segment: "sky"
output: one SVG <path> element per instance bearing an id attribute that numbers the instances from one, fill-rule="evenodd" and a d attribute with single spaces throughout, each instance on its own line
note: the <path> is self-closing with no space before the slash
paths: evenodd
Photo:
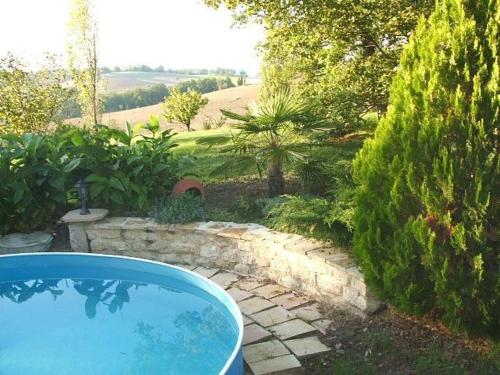
<path id="1" fill-rule="evenodd" d="M 94 0 L 94 15 L 98 22 L 100 66 L 123 66 L 143 64 L 154 66 L 162 65 L 166 68 L 206 68 L 210 69 L 218 67 L 246 70 L 251 75 L 258 74 L 260 59 L 255 47 L 263 38 L 263 29 L 260 25 L 234 26 L 230 11 L 223 9 L 214 10 L 204 5 L 201 0 Z M 65 61 L 66 31 L 71 0 L 0 0 L 0 57 L 10 52 L 25 59 L 30 65 L 40 62 L 45 52 L 57 54 L 62 65 Z"/>

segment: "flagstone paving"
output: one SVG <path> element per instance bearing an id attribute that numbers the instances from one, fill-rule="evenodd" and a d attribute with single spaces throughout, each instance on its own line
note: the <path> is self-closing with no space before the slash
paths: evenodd
<path id="1" fill-rule="evenodd" d="M 260 375 L 271 374 L 303 374 L 303 369 L 299 360 L 328 352 L 332 349 L 321 342 L 321 337 L 331 325 L 331 321 L 324 318 L 317 303 L 308 297 L 294 293 L 274 283 L 252 277 L 245 277 L 221 270 L 196 267 L 193 271 L 211 279 L 226 290 L 239 306 L 243 316 L 244 329 L 243 348 L 243 355 L 246 365 L 246 374 Z"/>

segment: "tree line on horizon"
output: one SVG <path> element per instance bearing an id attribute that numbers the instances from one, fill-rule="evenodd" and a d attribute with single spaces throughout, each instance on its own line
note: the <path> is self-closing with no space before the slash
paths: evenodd
<path id="1" fill-rule="evenodd" d="M 229 68 L 224 68 L 208 69 L 204 68 L 198 69 L 192 69 L 188 68 L 184 69 L 173 69 L 171 68 L 165 69 L 163 65 L 160 65 L 156 67 L 151 67 L 144 64 L 127 66 L 124 67 L 116 66 L 112 68 L 105 66 L 99 68 L 100 74 L 106 74 L 116 72 L 148 72 L 167 73 L 183 75 L 212 75 L 219 76 L 242 77 L 246 78 L 249 76 L 244 69 L 239 71 Z"/>

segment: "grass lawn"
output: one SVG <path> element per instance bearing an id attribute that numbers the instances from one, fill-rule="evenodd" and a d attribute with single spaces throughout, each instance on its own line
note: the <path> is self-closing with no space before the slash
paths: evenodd
<path id="1" fill-rule="evenodd" d="M 196 142 L 201 139 L 206 139 L 230 135 L 230 129 L 224 126 L 223 128 L 179 133 L 173 137 L 173 141 L 180 146 L 173 149 L 174 155 L 179 156 L 187 156 L 191 161 L 186 160 L 184 171 L 186 175 L 195 177 L 201 180 L 206 184 L 223 182 L 229 179 L 254 178 L 258 178 L 258 171 L 256 167 L 249 170 L 243 174 L 240 171 L 228 169 L 225 175 L 215 176 L 211 176 L 211 172 L 217 167 L 232 158 L 230 154 L 221 152 L 225 145 L 220 145 L 209 147 L 202 145 L 198 145 Z"/>

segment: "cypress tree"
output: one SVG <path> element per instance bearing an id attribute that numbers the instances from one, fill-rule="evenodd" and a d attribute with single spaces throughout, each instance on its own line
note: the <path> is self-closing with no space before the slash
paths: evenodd
<path id="1" fill-rule="evenodd" d="M 360 186 L 356 196 L 355 231 L 354 245 L 355 253 L 369 284 L 377 294 L 407 312 L 419 314 L 431 312 L 441 317 L 452 329 L 491 335 L 500 332 L 500 290 L 499 193 L 500 189 L 498 148 L 500 95 L 498 91 L 499 73 L 499 0 L 438 0 L 434 12 L 428 20 L 422 19 L 402 55 L 398 71 L 393 81 L 388 112 L 377 127 L 374 138 L 366 142 L 354 161 L 355 177 Z"/>

